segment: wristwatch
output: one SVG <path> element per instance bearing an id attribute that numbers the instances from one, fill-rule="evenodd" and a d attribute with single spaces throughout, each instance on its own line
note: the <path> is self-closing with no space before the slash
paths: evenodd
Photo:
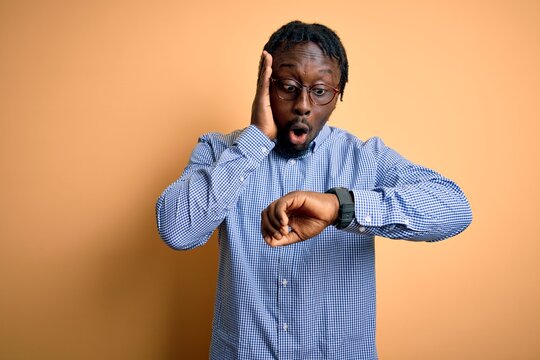
<path id="1" fill-rule="evenodd" d="M 335 224 L 332 224 L 338 229 L 343 229 L 347 227 L 352 221 L 355 217 L 354 199 L 352 195 L 348 189 L 341 187 L 337 187 L 327 190 L 326 192 L 337 196 L 339 204 L 338 216 Z"/>

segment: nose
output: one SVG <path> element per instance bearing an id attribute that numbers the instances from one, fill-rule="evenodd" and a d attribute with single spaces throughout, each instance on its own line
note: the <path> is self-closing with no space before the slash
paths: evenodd
<path id="1" fill-rule="evenodd" d="M 310 115 L 311 111 L 311 102 L 309 98 L 309 93 L 307 89 L 306 88 L 302 88 L 302 90 L 298 96 L 294 101 L 294 103 L 293 112 L 297 115 L 303 116 L 307 116 Z"/>

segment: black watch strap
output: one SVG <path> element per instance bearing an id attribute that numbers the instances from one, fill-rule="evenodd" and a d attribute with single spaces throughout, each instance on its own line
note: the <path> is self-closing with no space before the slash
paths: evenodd
<path id="1" fill-rule="evenodd" d="M 337 187 L 329 189 L 325 192 L 336 195 L 338 199 L 339 205 L 338 217 L 334 226 L 338 229 L 342 229 L 347 227 L 352 221 L 355 217 L 355 212 L 353 196 L 351 194 L 348 189 L 341 187 Z"/>

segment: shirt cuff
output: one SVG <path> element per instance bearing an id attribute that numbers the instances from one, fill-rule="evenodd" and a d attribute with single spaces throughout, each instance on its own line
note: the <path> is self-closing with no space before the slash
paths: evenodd
<path id="1" fill-rule="evenodd" d="M 362 190 L 352 190 L 354 195 L 355 209 L 355 219 L 358 224 L 363 227 L 376 226 L 376 227 L 384 225 L 383 223 L 382 194 L 376 191 Z"/>
<path id="2" fill-rule="evenodd" d="M 236 138 L 235 145 L 238 147 L 239 151 L 247 157 L 260 161 L 265 158 L 274 147 L 275 143 L 271 140 L 261 131 L 254 125 L 250 125 L 249 127 L 245 128 L 237 139 Z"/>
<path id="3" fill-rule="evenodd" d="M 355 231 L 371 233 L 370 228 L 387 226 L 390 225 L 401 225 L 409 228 L 413 228 L 410 223 L 409 219 L 399 213 L 389 214 L 383 200 L 383 194 L 377 191 L 363 190 L 350 190 L 354 193 L 355 207 L 355 220 L 348 226 L 346 230 L 351 231 Z"/>

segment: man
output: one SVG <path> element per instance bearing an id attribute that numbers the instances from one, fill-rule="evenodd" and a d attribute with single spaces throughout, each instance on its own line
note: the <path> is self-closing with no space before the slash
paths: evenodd
<path id="1" fill-rule="evenodd" d="M 285 25 L 272 35 L 262 54 L 256 95 L 253 103 L 251 123 L 247 128 L 225 135 L 210 133 L 201 137 L 182 176 L 162 193 L 156 207 L 159 232 L 168 245 L 176 249 L 190 249 L 204 244 L 215 229 L 219 228 L 219 268 L 210 358 L 215 359 L 376 359 L 375 334 L 375 301 L 374 236 L 411 240 L 436 241 L 456 235 L 467 227 L 472 218 L 468 202 L 457 185 L 433 171 L 407 161 L 377 138 L 363 142 L 347 132 L 325 125 L 342 95 L 348 78 L 348 64 L 345 51 L 337 35 L 326 26 L 295 21 Z"/>

